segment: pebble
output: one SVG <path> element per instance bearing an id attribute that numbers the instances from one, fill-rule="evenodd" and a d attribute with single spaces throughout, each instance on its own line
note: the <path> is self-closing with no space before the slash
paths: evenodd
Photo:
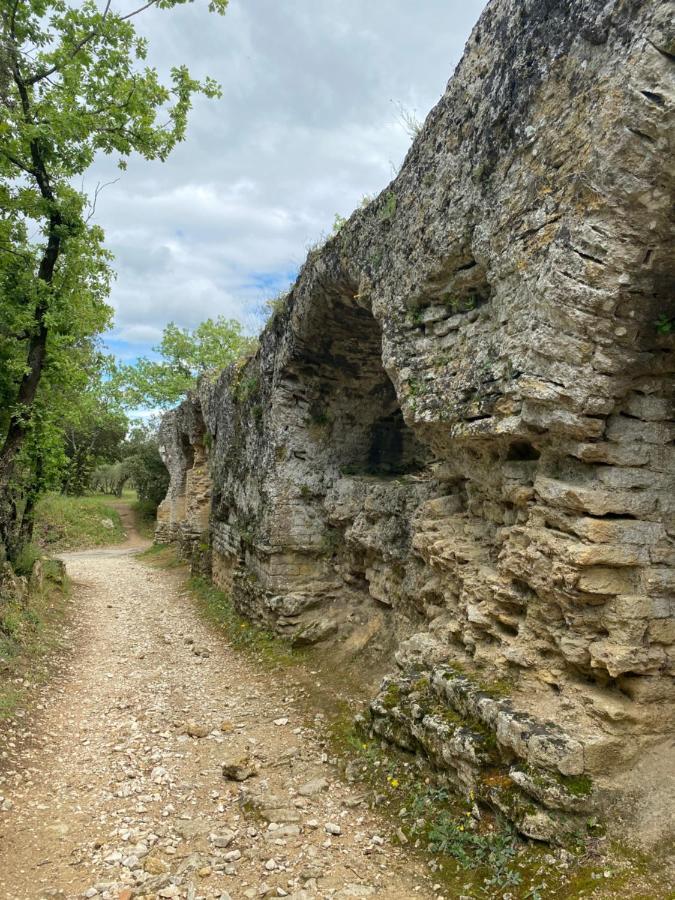
<path id="1" fill-rule="evenodd" d="M 210 840 L 214 847 L 219 848 L 227 848 L 232 842 L 236 836 L 235 831 L 224 831 L 218 834 L 214 834 L 210 836 Z"/>
<path id="2" fill-rule="evenodd" d="M 206 737 L 210 732 L 210 728 L 205 725 L 199 724 L 193 721 L 189 721 L 184 727 L 184 733 L 192 737 L 199 738 Z"/>
<path id="3" fill-rule="evenodd" d="M 305 783 L 298 788 L 298 793 L 304 797 L 310 797 L 328 789 L 329 786 L 328 781 L 324 778 L 317 778 Z"/>
<path id="4" fill-rule="evenodd" d="M 249 757 L 243 755 L 227 757 L 222 763 L 222 772 L 224 777 L 229 780 L 240 781 L 246 780 L 254 775 L 256 770 Z"/>
<path id="5" fill-rule="evenodd" d="M 33 833 L 49 866 L 71 858 L 90 886 L 79 894 L 53 887 L 51 897 L 101 900 L 233 900 L 223 884 L 232 884 L 234 897 L 289 897 L 300 900 L 329 896 L 337 900 L 366 893 L 345 893 L 350 877 L 349 861 L 385 894 L 392 887 L 403 893 L 414 877 L 386 875 L 357 833 L 370 834 L 378 821 L 369 810 L 353 814 L 344 802 L 355 796 L 326 766 L 334 763 L 313 727 L 299 727 L 288 691 L 211 636 L 210 657 L 200 654 L 206 642 L 204 627 L 189 604 L 173 587 L 180 575 L 152 569 L 132 557 L 91 556 L 73 561 L 74 603 L 81 613 L 74 621 L 88 647 L 93 636 L 100 652 L 73 656 L 68 680 L 45 686 L 44 745 L 29 744 L 24 756 L 0 738 L 3 773 L 17 769 L 10 801 L 8 779 L 0 780 L 0 841 L 7 827 Z M 9 878 L 21 878 L 23 890 L 7 891 L 7 861 L 0 866 L 0 896 L 32 896 L 27 879 L 33 859 L 12 860 Z M 84 815 L 90 822 L 91 838 L 75 842 Z M 414 893 L 411 885 L 408 895 L 430 900 L 429 892 Z M 199 666 L 187 648 L 200 650 Z M 282 707 L 289 712 L 274 719 L 274 710 Z M 44 881 L 37 887 L 47 897 Z M 77 822 L 67 818 L 76 809 Z M 326 878 L 326 891 L 317 885 Z"/>
<path id="6" fill-rule="evenodd" d="M 144 859 L 143 867 L 148 874 L 153 875 L 159 875 L 163 874 L 169 870 L 168 865 L 158 857 L 151 856 Z"/>
<path id="7" fill-rule="evenodd" d="M 170 886 L 163 888 L 158 891 L 158 896 L 162 898 L 168 898 L 168 900 L 173 900 L 180 897 L 180 889 L 175 885 L 170 885 Z"/>

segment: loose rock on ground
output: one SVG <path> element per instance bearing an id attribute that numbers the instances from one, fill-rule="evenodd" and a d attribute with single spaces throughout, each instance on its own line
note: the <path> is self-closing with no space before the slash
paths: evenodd
<path id="1" fill-rule="evenodd" d="M 294 898 L 435 897 L 423 868 L 396 846 L 381 843 L 382 824 L 370 811 L 354 803 L 358 790 L 340 781 L 337 771 L 328 763 L 318 733 L 306 725 L 284 682 L 236 653 L 198 617 L 179 572 L 156 569 L 124 548 L 68 555 L 67 566 L 74 583 L 72 653 L 58 676 L 42 692 L 38 721 L 29 726 L 30 716 L 18 717 L 0 735 L 0 857 L 0 896 L 17 900 L 48 898 L 98 898 L 102 900 L 290 897 Z"/>

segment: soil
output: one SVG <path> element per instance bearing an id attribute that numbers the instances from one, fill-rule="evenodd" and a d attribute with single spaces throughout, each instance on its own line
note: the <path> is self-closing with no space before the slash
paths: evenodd
<path id="1" fill-rule="evenodd" d="M 343 782 L 327 754 L 319 730 L 308 724 L 289 677 L 286 683 L 236 652 L 199 617 L 180 571 L 156 568 L 137 554 L 148 544 L 136 533 L 131 512 L 119 503 L 128 538 L 124 545 L 63 555 L 73 586 L 72 616 L 66 640 L 70 650 L 59 671 L 41 691 L 29 715 L 19 715 L 0 732 L 0 897 L 10 900 L 99 897 L 103 900 L 128 900 L 132 897 L 175 898 L 329 897 L 430 898 L 438 894 L 422 862 L 388 841 L 386 825 L 364 805 L 358 787 Z M 244 767 L 253 771 L 243 782 L 223 777 L 223 762 Z"/>

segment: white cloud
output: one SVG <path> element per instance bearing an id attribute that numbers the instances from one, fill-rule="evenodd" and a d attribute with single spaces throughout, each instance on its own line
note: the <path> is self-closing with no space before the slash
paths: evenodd
<path id="1" fill-rule="evenodd" d="M 221 82 L 224 96 L 216 102 L 197 97 L 186 140 L 164 164 L 132 159 L 127 173 L 99 196 L 96 216 L 116 257 L 117 278 L 111 295 L 117 318 L 113 336 L 124 344 L 143 346 L 156 342 L 166 321 L 192 327 L 206 317 L 222 314 L 249 321 L 264 297 L 273 295 L 302 263 L 308 245 L 330 230 L 335 213 L 347 216 L 363 197 L 385 187 L 411 142 L 398 116 L 396 100 L 423 118 L 441 95 L 485 0 L 429 0 L 415 4 L 402 0 L 286 0 L 232 0 L 225 18 L 209 15 L 204 0 L 168 11 L 149 10 L 135 21 L 150 43 L 150 62 L 166 73 L 172 64 L 186 62 L 195 76 L 211 75 Z M 117 176 L 114 159 L 102 159 L 93 169 L 88 188 Z"/>

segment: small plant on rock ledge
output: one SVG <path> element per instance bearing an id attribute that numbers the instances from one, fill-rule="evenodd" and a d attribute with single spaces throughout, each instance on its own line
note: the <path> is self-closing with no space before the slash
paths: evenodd
<path id="1" fill-rule="evenodd" d="M 419 326 L 423 324 L 423 317 L 424 307 L 418 307 L 409 310 L 406 314 L 406 321 L 411 325 L 415 326 Z"/>
<path id="2" fill-rule="evenodd" d="M 332 227 L 332 236 L 337 235 L 343 228 L 347 221 L 346 217 L 342 216 L 338 213 L 336 213 L 334 219 Z"/>
<path id="3" fill-rule="evenodd" d="M 656 320 L 655 324 L 657 332 L 662 335 L 669 335 L 675 333 L 675 317 L 669 317 L 665 314 L 663 314 Z"/>
<path id="4" fill-rule="evenodd" d="M 314 403 L 310 408 L 306 422 L 308 432 L 314 440 L 319 440 L 324 437 L 332 422 L 332 416 L 327 408 L 318 403 Z"/>
<path id="5" fill-rule="evenodd" d="M 243 404 L 247 402 L 253 395 L 259 391 L 260 385 L 260 381 L 257 375 L 251 375 L 239 380 L 232 391 L 232 396 L 236 403 Z"/>
<path id="6" fill-rule="evenodd" d="M 266 301 L 265 305 L 270 311 L 270 319 L 271 319 L 280 314 L 285 310 L 288 305 L 290 297 L 290 291 L 282 291 L 275 297 Z"/>
<path id="7" fill-rule="evenodd" d="M 397 209 L 397 199 L 395 194 L 391 191 L 389 191 L 386 196 L 384 204 L 379 213 L 379 219 L 384 222 L 392 219 Z"/>

